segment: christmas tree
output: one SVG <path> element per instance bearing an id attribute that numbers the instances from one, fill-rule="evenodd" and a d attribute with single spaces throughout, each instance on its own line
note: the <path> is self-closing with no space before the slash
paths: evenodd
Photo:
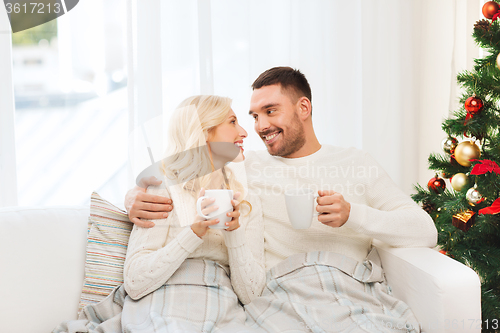
<path id="1" fill-rule="evenodd" d="M 462 106 L 442 123 L 442 129 L 448 135 L 442 143 L 443 153 L 429 155 L 429 169 L 436 171 L 436 176 L 431 179 L 426 187 L 416 186 L 417 193 L 412 196 L 415 201 L 421 203 L 434 220 L 439 234 L 438 243 L 441 248 L 441 252 L 467 265 L 476 271 L 481 279 L 483 332 L 494 332 L 498 327 L 486 324 L 500 318 L 500 154 L 500 21 L 500 5 L 493 0 L 484 4 L 482 11 L 485 17 L 474 25 L 473 37 L 478 45 L 485 50 L 487 55 L 480 59 L 475 59 L 474 70 L 462 72 L 456 77 L 464 92 L 460 100 Z M 452 189 L 447 188 L 443 178 L 449 178 Z"/>

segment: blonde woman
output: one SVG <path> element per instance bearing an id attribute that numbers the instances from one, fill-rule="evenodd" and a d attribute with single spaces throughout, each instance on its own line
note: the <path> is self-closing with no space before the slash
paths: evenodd
<path id="1" fill-rule="evenodd" d="M 224 163 L 224 158 L 216 154 L 216 142 L 237 145 L 240 152 L 234 161 L 244 160 L 242 141 L 248 134 L 238 123 L 228 98 L 213 96 L 193 96 L 181 102 L 170 122 L 168 157 L 163 164 L 164 180 L 162 185 L 148 187 L 147 192 L 172 198 L 176 206 L 166 219 L 153 220 L 155 227 L 143 228 L 134 225 L 129 242 L 124 271 L 124 286 L 128 295 L 124 303 L 122 315 L 122 328 L 124 332 L 216 332 L 221 329 L 243 325 L 246 317 L 241 303 L 246 304 L 261 293 L 265 283 L 262 214 L 258 198 L 247 195 L 243 197 L 244 189 L 231 170 Z M 232 201 L 234 211 L 227 214 L 233 219 L 226 223 L 227 229 L 210 229 L 219 221 L 201 219 L 196 213 L 196 200 L 207 189 L 221 189 L 228 188 L 241 195 Z M 208 198 L 202 204 L 204 214 L 208 214 L 215 209 Z M 192 224 L 187 227 L 180 227 L 186 224 Z"/>

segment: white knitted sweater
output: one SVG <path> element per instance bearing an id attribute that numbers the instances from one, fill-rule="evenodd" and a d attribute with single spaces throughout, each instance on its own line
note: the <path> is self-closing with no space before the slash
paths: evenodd
<path id="1" fill-rule="evenodd" d="M 363 260 L 371 249 L 372 239 L 376 238 L 394 247 L 434 247 L 437 240 L 437 231 L 431 217 L 399 189 L 377 162 L 368 154 L 354 148 L 342 148 L 326 145 L 322 145 L 321 149 L 311 155 L 300 158 L 289 158 L 273 157 L 266 151 L 250 152 L 246 153 L 245 166 L 249 188 L 261 199 L 264 221 L 265 252 L 266 270 L 293 254 L 314 251 L 329 251 L 343 254 L 359 261 Z M 341 228 L 333 228 L 322 224 L 315 219 L 311 227 L 305 230 L 297 230 L 292 228 L 288 219 L 284 197 L 285 189 L 305 187 L 315 190 L 333 190 L 342 194 L 351 205 L 349 220 Z"/>
<path id="2" fill-rule="evenodd" d="M 175 207 L 166 219 L 151 220 L 156 224 L 151 228 L 142 228 L 134 225 L 129 241 L 124 270 L 124 286 L 129 296 L 134 299 L 138 299 L 154 291 L 163 285 L 172 275 L 186 258 L 199 258 L 213 260 L 229 268 L 231 281 L 235 292 L 242 303 L 247 304 L 254 298 L 260 295 L 265 283 L 265 272 L 264 265 L 262 211 L 259 199 L 247 195 L 245 199 L 252 203 L 252 210 L 248 216 L 240 215 L 240 228 L 232 231 L 209 229 L 201 239 L 194 233 L 190 227 L 180 227 L 180 220 L 193 222 L 196 214 L 195 199 L 187 192 L 181 189 L 181 185 L 169 186 L 168 190 L 162 185 L 148 187 L 147 193 L 159 195 L 172 198 Z"/>

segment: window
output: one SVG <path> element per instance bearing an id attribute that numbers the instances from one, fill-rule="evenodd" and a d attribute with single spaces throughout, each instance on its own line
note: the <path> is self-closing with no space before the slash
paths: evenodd
<path id="1" fill-rule="evenodd" d="M 42 25 L 12 34 L 13 77 L 16 113 L 16 143 L 19 205 L 56 205 L 87 204 L 92 191 L 96 191 L 116 204 L 121 205 L 127 188 L 127 143 L 128 139 L 126 54 L 126 1 L 87 0 L 79 2 L 75 8 L 63 16 Z"/>

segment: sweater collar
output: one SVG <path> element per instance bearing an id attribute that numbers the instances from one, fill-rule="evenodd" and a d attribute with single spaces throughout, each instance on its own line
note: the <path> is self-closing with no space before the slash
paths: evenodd
<path id="1" fill-rule="evenodd" d="M 326 150 L 326 146 L 325 145 L 321 145 L 320 149 L 317 151 L 309 155 L 303 157 L 295 158 L 288 158 L 277 156 L 273 156 L 273 157 L 282 162 L 290 165 L 299 164 L 312 160 L 316 159 L 324 154 Z"/>

